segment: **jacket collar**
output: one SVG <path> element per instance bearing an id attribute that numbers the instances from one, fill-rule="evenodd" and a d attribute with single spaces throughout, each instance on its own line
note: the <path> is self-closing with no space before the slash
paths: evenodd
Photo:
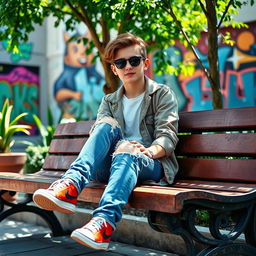
<path id="1" fill-rule="evenodd" d="M 147 96 L 151 95 L 160 88 L 160 85 L 156 82 L 152 80 L 146 76 L 145 77 L 146 85 L 145 92 L 145 96 Z M 124 93 L 124 91 L 123 84 L 117 91 L 113 93 L 108 95 L 107 100 L 110 102 L 115 103 L 120 102 Z"/>

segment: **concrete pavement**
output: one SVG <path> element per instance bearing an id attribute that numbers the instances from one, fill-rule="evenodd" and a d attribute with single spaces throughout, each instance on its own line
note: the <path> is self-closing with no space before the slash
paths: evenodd
<path id="1" fill-rule="evenodd" d="M 67 236 L 51 238 L 48 233 L 49 229 L 43 227 L 10 219 L 7 219 L 0 223 L 0 256 L 10 256 L 15 254 L 15 256 L 37 256 L 44 255 L 50 256 L 52 255 L 56 256 L 89 255 L 96 255 L 120 256 L 118 255 L 127 256 L 179 256 L 176 254 L 168 253 L 131 245 L 115 242 L 111 242 L 110 246 L 108 251 L 96 251 L 88 248 L 77 243 L 68 237 Z"/>

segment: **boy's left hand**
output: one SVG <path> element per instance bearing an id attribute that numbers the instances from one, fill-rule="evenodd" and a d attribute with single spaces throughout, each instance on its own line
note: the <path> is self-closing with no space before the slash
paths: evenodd
<path id="1" fill-rule="evenodd" d="M 140 143 L 136 141 L 131 141 L 129 142 L 136 146 L 136 149 L 137 147 L 140 151 L 142 153 L 151 158 L 153 158 L 153 156 L 150 151 L 150 150 Z"/>

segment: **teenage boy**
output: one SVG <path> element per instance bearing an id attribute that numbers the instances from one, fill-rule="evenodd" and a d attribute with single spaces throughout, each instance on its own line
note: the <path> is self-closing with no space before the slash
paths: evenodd
<path id="1" fill-rule="evenodd" d="M 108 44 L 105 51 L 105 60 L 111 63 L 111 70 L 122 80 L 122 86 L 115 92 L 104 97 L 98 111 L 97 120 L 92 128 L 90 136 L 77 158 L 60 180 L 55 181 L 48 189 L 40 189 L 35 192 L 33 198 L 35 203 L 41 208 L 69 213 L 75 212 L 78 195 L 91 180 L 108 183 L 99 203 L 99 207 L 94 210 L 92 220 L 84 226 L 73 231 L 71 237 L 78 242 L 95 249 L 108 249 L 112 233 L 122 216 L 122 208 L 128 201 L 130 195 L 137 183 L 149 180 L 159 183 L 163 182 L 172 183 L 178 168 L 177 162 L 174 155 L 174 150 L 177 143 L 178 109 L 176 98 L 172 90 L 167 86 L 154 82 L 145 76 L 144 71 L 149 67 L 149 59 L 147 58 L 145 42 L 140 38 L 129 33 L 120 35 Z"/>

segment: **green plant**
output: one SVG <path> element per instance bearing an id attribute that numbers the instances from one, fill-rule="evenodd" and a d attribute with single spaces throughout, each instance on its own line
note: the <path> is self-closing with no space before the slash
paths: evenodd
<path id="1" fill-rule="evenodd" d="M 39 144 L 31 143 L 25 143 L 30 146 L 28 146 L 25 151 L 26 151 L 27 157 L 26 162 L 24 168 L 24 173 L 34 173 L 38 171 L 42 168 L 44 161 L 44 160 L 48 153 L 49 148 L 51 141 L 53 138 L 56 127 L 56 126 L 53 121 L 53 116 L 51 111 L 49 107 L 48 106 L 47 113 L 48 125 L 43 125 L 42 121 L 40 119 L 37 115 L 33 115 L 34 120 L 37 127 L 41 136 L 41 140 Z M 57 123 L 60 123 L 62 115 L 61 114 L 60 118 Z"/>
<path id="2" fill-rule="evenodd" d="M 28 146 L 26 150 L 27 157 L 24 169 L 24 173 L 34 173 L 38 171 L 42 168 L 44 161 L 44 160 L 47 155 L 51 141 L 53 138 L 56 127 L 56 126 L 53 121 L 53 116 L 51 111 L 49 107 L 48 106 L 47 113 L 48 125 L 43 125 L 42 121 L 40 119 L 37 115 L 33 115 L 35 122 L 41 136 L 41 141 L 37 144 L 29 142 L 25 142 Z M 57 123 L 58 125 L 62 120 L 62 113 Z M 79 119 L 74 120 L 79 122 Z"/>
<path id="3" fill-rule="evenodd" d="M 208 226 L 209 224 L 210 217 L 209 216 L 209 212 L 207 210 L 197 209 L 196 212 L 196 224 L 200 226 Z"/>
<path id="4" fill-rule="evenodd" d="M 41 136 L 42 140 L 42 145 L 46 147 L 47 146 L 49 146 L 54 134 L 56 127 L 57 126 L 53 124 L 53 118 L 52 113 L 50 109 L 51 108 L 48 108 L 47 115 L 48 120 L 48 124 L 47 126 L 43 125 L 40 119 L 37 115 L 33 115 L 33 117 L 34 119 Z M 58 124 L 60 121 L 59 119 L 59 121 Z"/>
<path id="5" fill-rule="evenodd" d="M 0 113 L 0 153 L 6 153 L 10 152 L 11 147 L 14 145 L 15 141 L 13 138 L 14 134 L 18 132 L 22 132 L 28 135 L 30 134 L 29 128 L 30 130 L 32 126 L 20 124 L 17 124 L 20 119 L 26 115 L 27 115 L 27 113 L 23 113 L 19 115 L 12 120 L 11 121 L 11 116 L 13 107 L 14 106 L 10 104 L 8 99 L 6 99 Z"/>
<path id="6" fill-rule="evenodd" d="M 50 109 L 49 107 L 47 113 L 48 121 L 48 125 L 43 125 L 42 121 L 40 119 L 37 115 L 33 115 L 34 120 L 37 127 L 41 136 L 41 140 L 39 144 L 39 145 L 32 143 L 25 143 L 29 145 L 26 149 L 25 151 L 27 156 L 24 168 L 24 173 L 28 174 L 29 173 L 34 173 L 38 171 L 42 168 L 44 161 L 44 160 L 48 153 L 50 143 L 53 137 L 55 129 L 56 129 L 56 125 L 53 124 L 53 117 Z"/>
<path id="7" fill-rule="evenodd" d="M 44 161 L 45 158 L 48 152 L 49 148 L 48 146 L 32 145 L 31 145 L 27 147 L 25 151 L 27 156 L 26 161 L 24 168 L 24 172 L 25 174 L 34 173 L 40 170 L 43 165 Z"/>

